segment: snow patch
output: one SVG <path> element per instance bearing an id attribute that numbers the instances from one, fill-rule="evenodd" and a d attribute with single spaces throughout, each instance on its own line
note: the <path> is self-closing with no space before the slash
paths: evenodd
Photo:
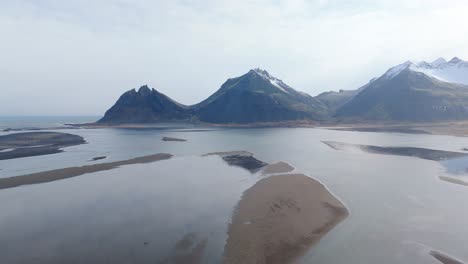
<path id="1" fill-rule="evenodd" d="M 438 59 L 432 63 L 428 64 L 421 64 L 413 65 L 410 67 L 412 71 L 420 72 L 444 82 L 454 83 L 468 85 L 468 62 L 462 60 L 456 57 L 448 62 L 445 59 L 441 58 Z"/>
<path id="2" fill-rule="evenodd" d="M 383 76 L 384 78 L 388 79 L 392 79 L 403 71 L 409 69 L 413 71 L 422 73 L 428 76 L 439 80 L 444 82 L 461 84 L 468 85 L 468 62 L 462 60 L 456 57 L 453 58 L 453 59 L 447 62 L 444 58 L 439 58 L 434 61 L 430 63 L 424 61 L 417 63 L 412 63 L 410 60 L 404 63 L 396 66 L 388 70 Z"/>
<path id="3" fill-rule="evenodd" d="M 289 91 L 285 90 L 289 88 L 287 85 L 282 82 L 283 81 L 271 75 L 265 70 L 263 70 L 259 68 L 257 68 L 253 70 L 253 71 L 263 78 L 268 81 L 274 86 L 276 87 L 283 92 L 289 94 Z"/>
<path id="4" fill-rule="evenodd" d="M 383 77 L 388 79 L 392 79 L 393 78 L 399 74 L 404 70 L 409 68 L 409 67 L 414 64 L 410 61 L 408 61 L 404 63 L 396 66 L 392 68 L 391 68 L 385 73 Z"/>

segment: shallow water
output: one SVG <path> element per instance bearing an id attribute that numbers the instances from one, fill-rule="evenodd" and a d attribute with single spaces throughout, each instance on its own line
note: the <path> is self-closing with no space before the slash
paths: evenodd
<path id="1" fill-rule="evenodd" d="M 176 242 L 188 233 L 196 233 L 198 241 L 208 239 L 204 263 L 218 262 L 222 253 L 228 223 L 233 209 L 243 191 L 251 186 L 259 178 L 242 169 L 228 166 L 218 157 L 198 157 L 202 154 L 215 151 L 246 150 L 255 153 L 255 157 L 266 162 L 286 161 L 301 171 L 321 181 L 348 206 L 351 215 L 313 247 L 303 259 L 303 263 L 439 263 L 427 254 L 428 248 L 434 248 L 467 261 L 468 213 L 465 209 L 468 201 L 468 187 L 440 181 L 437 176 L 447 175 L 445 164 L 414 158 L 372 154 L 356 151 L 336 151 L 320 142 L 326 140 L 381 146 L 409 146 L 457 151 L 468 145 L 468 139 L 460 137 L 390 133 L 350 132 L 300 128 L 294 129 L 216 129 L 212 131 L 186 131 L 179 129 L 160 130 L 100 129 L 68 131 L 83 136 L 89 144 L 66 148 L 64 153 L 5 161 L 0 161 L 0 178 L 59 168 L 125 159 L 162 152 L 177 155 L 173 159 L 149 164 L 125 166 L 114 170 L 90 174 L 57 182 L 0 190 L 0 234 L 0 253 L 5 263 L 38 263 L 31 260 L 34 256 L 43 256 L 39 259 L 57 263 L 76 258 L 82 263 L 109 261 L 116 263 L 132 261 L 153 263 L 168 256 Z M 160 139 L 164 136 L 183 138 L 188 142 L 165 142 Z M 95 156 L 108 156 L 107 159 L 91 162 L 87 161 Z"/>

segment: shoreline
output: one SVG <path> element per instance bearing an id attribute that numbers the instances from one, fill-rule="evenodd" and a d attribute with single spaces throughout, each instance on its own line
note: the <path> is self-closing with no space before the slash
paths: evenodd
<path id="1" fill-rule="evenodd" d="M 59 130 L 66 129 L 93 129 L 114 128 L 137 129 L 180 129 L 184 126 L 199 127 L 208 129 L 237 128 L 318 128 L 339 131 L 372 132 L 381 133 L 396 133 L 438 135 L 447 135 L 463 137 L 468 137 L 468 121 L 458 120 L 449 121 L 421 122 L 414 123 L 406 121 L 397 122 L 393 121 L 369 121 L 357 120 L 353 122 L 352 120 L 290 120 L 271 122 L 241 123 L 210 123 L 187 121 L 171 121 L 152 123 L 84 123 L 78 124 L 66 123 L 64 127 L 34 128 L 23 128 L 5 129 L 4 132 L 15 131 Z"/>

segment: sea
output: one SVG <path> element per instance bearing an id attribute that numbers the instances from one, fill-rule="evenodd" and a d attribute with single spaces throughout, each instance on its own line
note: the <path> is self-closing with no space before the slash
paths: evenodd
<path id="1" fill-rule="evenodd" d="M 468 262 L 467 240 L 468 236 L 468 187 L 439 180 L 439 176 L 466 177 L 467 158 L 446 162 L 438 162 L 411 157 L 372 154 L 354 150 L 336 151 L 321 142 L 328 141 L 381 146 L 409 146 L 461 152 L 468 144 L 468 138 L 442 135 L 339 131 L 320 128 L 223 128 L 199 127 L 169 124 L 154 128 L 140 129 L 111 128 L 91 129 L 68 129 L 65 124 L 93 122 L 100 117 L 1 117 L 0 128 L 55 128 L 48 130 L 80 135 L 86 140 L 86 144 L 64 148 L 64 153 L 0 161 L 0 178 L 17 176 L 49 170 L 121 160 L 158 153 L 169 153 L 175 155 L 172 159 L 145 164 L 136 164 L 52 182 L 0 190 L 0 263 L 175 263 L 173 257 L 180 253 L 180 241 L 189 236 L 193 241 L 193 246 L 202 241 L 207 241 L 201 263 L 220 263 L 232 214 L 244 191 L 256 183 L 261 177 L 238 167 L 229 166 L 218 156 L 202 156 L 209 152 L 244 150 L 254 153 L 254 157 L 265 162 L 286 161 L 301 172 L 320 181 L 347 206 L 351 214 L 317 243 L 300 259 L 298 263 L 365 264 L 387 264 L 404 263 L 421 264 L 440 263 L 428 253 L 433 249 Z M 160 140 L 165 136 L 187 139 L 187 142 L 169 142 Z M 89 161 L 96 156 L 107 156 L 103 160 Z M 3 131 L 0 135 L 15 133 Z"/>

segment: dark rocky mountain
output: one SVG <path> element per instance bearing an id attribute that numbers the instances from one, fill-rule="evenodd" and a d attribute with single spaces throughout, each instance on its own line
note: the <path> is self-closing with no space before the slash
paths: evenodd
<path id="1" fill-rule="evenodd" d="M 314 97 L 291 88 L 278 78 L 271 76 L 266 70 L 254 69 L 239 77 L 229 79 L 213 94 L 201 103 L 191 106 L 185 106 L 154 90 L 144 86 L 137 91 L 131 90 L 123 94 L 99 122 L 104 123 L 146 123 L 170 121 L 188 121 L 223 124 L 234 123 L 239 124 L 307 120 L 320 121 L 324 120 L 343 121 L 400 121 L 423 122 L 468 119 L 468 63 L 458 58 L 447 61 L 441 58 L 431 63 L 425 62 L 416 63 L 406 62 L 390 69 L 378 78 L 374 78 L 366 85 L 356 90 L 345 90 L 338 92 L 327 92 Z"/>
<path id="2" fill-rule="evenodd" d="M 105 114 L 103 118 L 98 121 L 98 123 L 110 123 L 114 124 L 123 123 L 149 123 L 167 121 L 188 120 L 190 116 L 188 107 L 178 103 L 165 95 L 145 85 L 145 86 L 140 87 L 138 91 L 134 89 L 125 92 L 109 110 Z"/>
<path id="3" fill-rule="evenodd" d="M 299 92 L 285 84 L 280 80 L 270 75 L 267 71 L 259 69 L 254 69 L 239 77 L 230 79 L 225 82 L 218 91 L 202 102 L 192 107 L 194 113 L 200 121 L 211 123 L 241 123 L 272 122 L 309 119 L 316 120 L 325 118 L 327 114 L 327 107 L 321 102 L 307 94 Z"/>
<path id="4" fill-rule="evenodd" d="M 379 78 L 371 82 L 350 100 L 339 108 L 334 116 L 340 119 L 363 120 L 390 121 L 404 121 L 421 122 L 451 120 L 468 119 L 468 86 L 463 84 L 449 83 L 436 78 L 429 74 L 419 71 L 414 68 L 414 64 L 408 62 L 391 69 Z"/>

